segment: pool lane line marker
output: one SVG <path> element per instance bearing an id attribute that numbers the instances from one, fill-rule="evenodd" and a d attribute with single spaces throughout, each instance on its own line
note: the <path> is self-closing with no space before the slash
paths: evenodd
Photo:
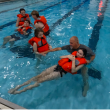
<path id="1" fill-rule="evenodd" d="M 56 26 L 60 25 L 62 21 L 71 15 L 72 13 L 73 12 L 79 9 L 84 3 L 88 1 L 89 0 L 86 0 L 84 1 L 77 6 L 72 8 L 72 10 L 71 10 L 60 19 L 58 20 L 54 23 L 52 24 L 54 25 L 50 26 L 50 30 L 53 31 L 54 30 Z"/>
<path id="2" fill-rule="evenodd" d="M 106 10 L 107 6 L 108 0 L 106 0 L 105 3 L 100 12 L 100 14 L 97 19 L 98 20 L 96 24 L 95 23 L 94 27 L 92 31 L 91 38 L 90 37 L 88 46 L 94 51 L 96 51 L 97 41 L 98 43 L 100 32 L 98 31 L 100 31 L 104 18 L 104 14 Z"/>
<path id="3" fill-rule="evenodd" d="M 107 6 L 108 0 L 106 0 L 105 3 L 105 4 L 102 8 L 100 12 L 100 16 L 98 16 L 97 20 L 98 20 L 96 24 L 95 24 L 92 32 L 91 37 L 89 40 L 89 43 L 88 45 L 95 53 L 96 49 L 97 43 L 99 39 L 99 36 L 100 32 L 99 32 L 101 28 L 104 17 L 104 14 L 106 10 Z M 89 77 L 90 76 L 94 76 L 99 78 L 97 79 L 101 79 L 101 72 L 100 71 L 96 71 L 96 73 L 92 72 L 94 71 L 88 70 Z"/>
<path id="4" fill-rule="evenodd" d="M 63 0 L 65 1 L 59 2 L 57 3 L 47 7 L 38 11 L 38 12 L 42 12 L 50 8 L 60 4 L 67 1 L 68 0 Z M 15 21 L 12 21 L 3 25 L 0 26 L 0 31 L 4 28 L 14 24 L 16 23 L 16 19 Z M 30 14 L 29 16 L 31 17 L 33 15 Z"/>

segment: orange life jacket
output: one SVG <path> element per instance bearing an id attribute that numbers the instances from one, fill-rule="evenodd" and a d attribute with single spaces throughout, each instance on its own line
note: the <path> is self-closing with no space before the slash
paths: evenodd
<path id="1" fill-rule="evenodd" d="M 25 20 L 29 20 L 29 14 L 25 14 L 25 16 L 24 16 L 20 14 L 19 14 L 16 16 L 20 18 L 19 25 L 20 26 L 22 26 L 23 25 Z"/>
<path id="2" fill-rule="evenodd" d="M 44 24 L 44 28 L 43 29 L 44 33 L 48 31 L 49 30 L 49 26 L 48 26 L 46 18 L 44 16 L 40 16 L 39 18 L 34 21 L 34 24 L 38 22 L 42 22 Z"/>
<path id="3" fill-rule="evenodd" d="M 43 34 L 43 38 L 34 37 L 29 40 L 28 43 L 33 46 L 34 41 L 37 45 L 37 50 L 39 53 L 49 50 L 49 45 L 46 40 L 46 36 L 44 35 Z M 42 44 L 40 47 L 39 42 L 43 43 Z"/>
<path id="4" fill-rule="evenodd" d="M 23 30 L 24 26 L 20 27 L 22 28 L 17 29 L 18 31 L 19 32 L 21 33 L 19 34 L 23 34 Z M 32 29 L 32 27 L 28 26 L 25 28 L 27 32 L 28 29 Z"/>
<path id="5" fill-rule="evenodd" d="M 62 58 L 64 59 L 59 60 L 58 63 L 65 71 L 70 73 L 73 74 L 77 74 L 77 72 L 72 73 L 71 71 L 72 65 L 72 61 L 67 58 Z M 87 62 L 85 58 L 75 58 L 75 61 L 78 60 L 79 64 L 75 66 L 83 65 L 81 64 L 86 64 Z M 75 51 L 71 54 L 75 56 L 76 56 L 77 52 L 78 51 Z"/>

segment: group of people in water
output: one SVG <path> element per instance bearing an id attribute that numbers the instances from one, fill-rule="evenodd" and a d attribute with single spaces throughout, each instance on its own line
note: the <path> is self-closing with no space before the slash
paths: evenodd
<path id="1" fill-rule="evenodd" d="M 81 71 L 83 79 L 84 86 L 83 87 L 82 95 L 85 97 L 89 88 L 88 77 L 88 69 L 85 65 L 90 63 L 94 60 L 95 56 L 95 53 L 88 47 L 84 45 L 79 43 L 78 37 L 74 36 L 71 37 L 69 42 L 71 43 L 62 47 L 59 47 L 52 49 L 52 46 L 48 44 L 47 39 L 46 41 L 46 36 L 48 36 L 50 32 L 49 26 L 48 26 L 46 18 L 44 16 L 40 16 L 38 12 L 34 10 L 31 13 L 32 16 L 35 20 L 33 25 L 30 20 L 29 16 L 30 15 L 25 13 L 25 9 L 21 8 L 23 9 L 20 9 L 20 14 L 17 15 L 18 18 L 17 19 L 16 25 L 18 28 L 17 27 L 17 32 L 12 35 L 5 37 L 3 43 L 1 47 L 5 47 L 5 46 L 8 42 L 10 43 L 10 47 L 12 47 L 15 41 L 25 38 L 27 38 L 31 32 L 32 29 L 34 29 L 34 37 L 29 40 L 28 43 L 33 47 L 33 51 L 35 54 L 36 55 L 44 56 L 49 52 L 51 52 L 63 50 L 66 50 L 71 54 L 59 57 L 62 58 L 57 62 L 59 63 L 55 65 L 49 68 L 48 68 L 40 74 L 32 78 L 26 82 L 13 88 L 8 91 L 11 94 L 18 94 L 26 91 L 27 90 L 31 89 L 40 85 L 40 83 L 47 81 L 57 79 L 55 78 L 63 77 L 66 73 L 77 74 L 77 71 L 81 69 Z M 19 89 L 23 86 L 24 86 L 27 85 L 29 86 L 26 87 L 22 90 L 17 90 Z M 35 83 L 32 85 L 28 85 L 29 84 L 34 81 Z M 31 23 L 33 27 L 30 26 Z M 87 59 L 89 56 L 89 60 Z"/>

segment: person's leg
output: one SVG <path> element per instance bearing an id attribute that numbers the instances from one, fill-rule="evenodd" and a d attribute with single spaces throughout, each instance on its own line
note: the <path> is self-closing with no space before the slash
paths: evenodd
<path id="1" fill-rule="evenodd" d="M 51 74 L 53 72 L 57 65 L 55 65 L 51 67 L 46 69 L 47 70 L 45 70 L 40 74 L 35 77 L 36 82 L 39 78 L 49 75 L 47 74 Z"/>
<path id="2" fill-rule="evenodd" d="M 6 47 L 5 46 L 9 41 L 11 38 L 11 36 L 6 36 L 8 37 L 4 37 L 2 47 Z"/>
<path id="3" fill-rule="evenodd" d="M 21 87 L 29 84 L 33 81 L 34 81 L 35 77 L 34 77 L 29 80 L 20 85 L 17 85 L 16 87 L 9 90 L 8 93 L 12 94 L 17 90 L 21 88 Z"/>
<path id="4" fill-rule="evenodd" d="M 12 47 L 16 39 L 14 38 L 13 38 L 9 40 L 10 45 L 10 49 Z"/>
<path id="5" fill-rule="evenodd" d="M 55 71 L 45 76 L 41 77 L 36 81 L 39 83 L 41 83 L 47 81 L 53 80 L 58 78 L 62 76 L 61 75 L 60 72 L 57 72 Z M 63 74 L 64 76 L 64 73 Z"/>
<path id="6" fill-rule="evenodd" d="M 24 92 L 38 86 L 40 85 L 38 84 L 46 81 L 53 80 L 57 78 L 61 77 L 60 72 L 53 72 L 49 74 L 42 77 L 38 79 L 36 83 L 32 85 L 30 85 L 26 87 L 22 90 L 18 91 L 14 91 L 13 94 L 18 94 L 22 92 Z"/>
<path id="7" fill-rule="evenodd" d="M 42 72 L 40 75 L 34 77 L 22 84 L 17 86 L 16 87 L 9 90 L 8 93 L 12 94 L 21 93 L 23 91 L 29 90 L 28 89 L 29 87 L 29 89 L 37 86 L 37 83 L 36 83 L 33 85 L 28 86 L 19 92 L 17 90 L 21 88 L 21 87 L 29 84 L 33 81 L 37 81 L 37 79 L 41 78 L 39 77 L 44 77 L 49 74 L 51 73 L 49 72 L 52 72 L 56 66 L 57 65 L 55 65 L 51 67 Z M 17 92 L 16 93 L 16 91 L 17 91 Z"/>
<path id="8" fill-rule="evenodd" d="M 81 70 L 82 75 L 83 79 L 84 86 L 82 94 L 84 97 L 87 95 L 87 90 L 89 89 L 88 76 L 88 69 L 85 65 Z"/>
<path id="9" fill-rule="evenodd" d="M 36 87 L 40 85 L 36 82 L 35 84 L 31 85 L 30 85 L 26 87 L 22 90 L 18 91 L 14 91 L 13 95 L 14 94 L 18 94 L 26 91 Z"/>
<path id="10" fill-rule="evenodd" d="M 35 54 L 35 58 L 37 59 L 36 66 L 37 69 L 40 64 L 42 60 L 42 56 L 37 54 Z"/>

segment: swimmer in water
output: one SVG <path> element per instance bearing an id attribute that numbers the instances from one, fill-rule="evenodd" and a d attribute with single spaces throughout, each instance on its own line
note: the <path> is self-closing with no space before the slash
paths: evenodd
<path id="1" fill-rule="evenodd" d="M 8 92 L 11 94 L 18 94 L 26 91 L 35 87 L 39 86 L 40 84 L 41 83 L 47 81 L 53 80 L 61 77 L 67 73 L 69 72 L 69 73 L 73 74 L 77 74 L 77 71 L 83 67 L 85 63 L 86 65 L 87 61 L 85 58 L 87 53 L 87 50 L 82 48 L 78 49 L 78 51 L 74 51 L 73 53 L 69 55 L 59 57 L 62 59 L 58 61 L 58 65 L 55 65 L 47 69 L 40 74 L 32 78 L 26 82 L 22 84 L 17 86 L 14 88 L 9 90 Z M 30 85 L 24 88 L 23 90 L 17 91 L 19 89 L 23 86 L 30 84 L 32 82 L 36 82 L 32 85 Z"/>

